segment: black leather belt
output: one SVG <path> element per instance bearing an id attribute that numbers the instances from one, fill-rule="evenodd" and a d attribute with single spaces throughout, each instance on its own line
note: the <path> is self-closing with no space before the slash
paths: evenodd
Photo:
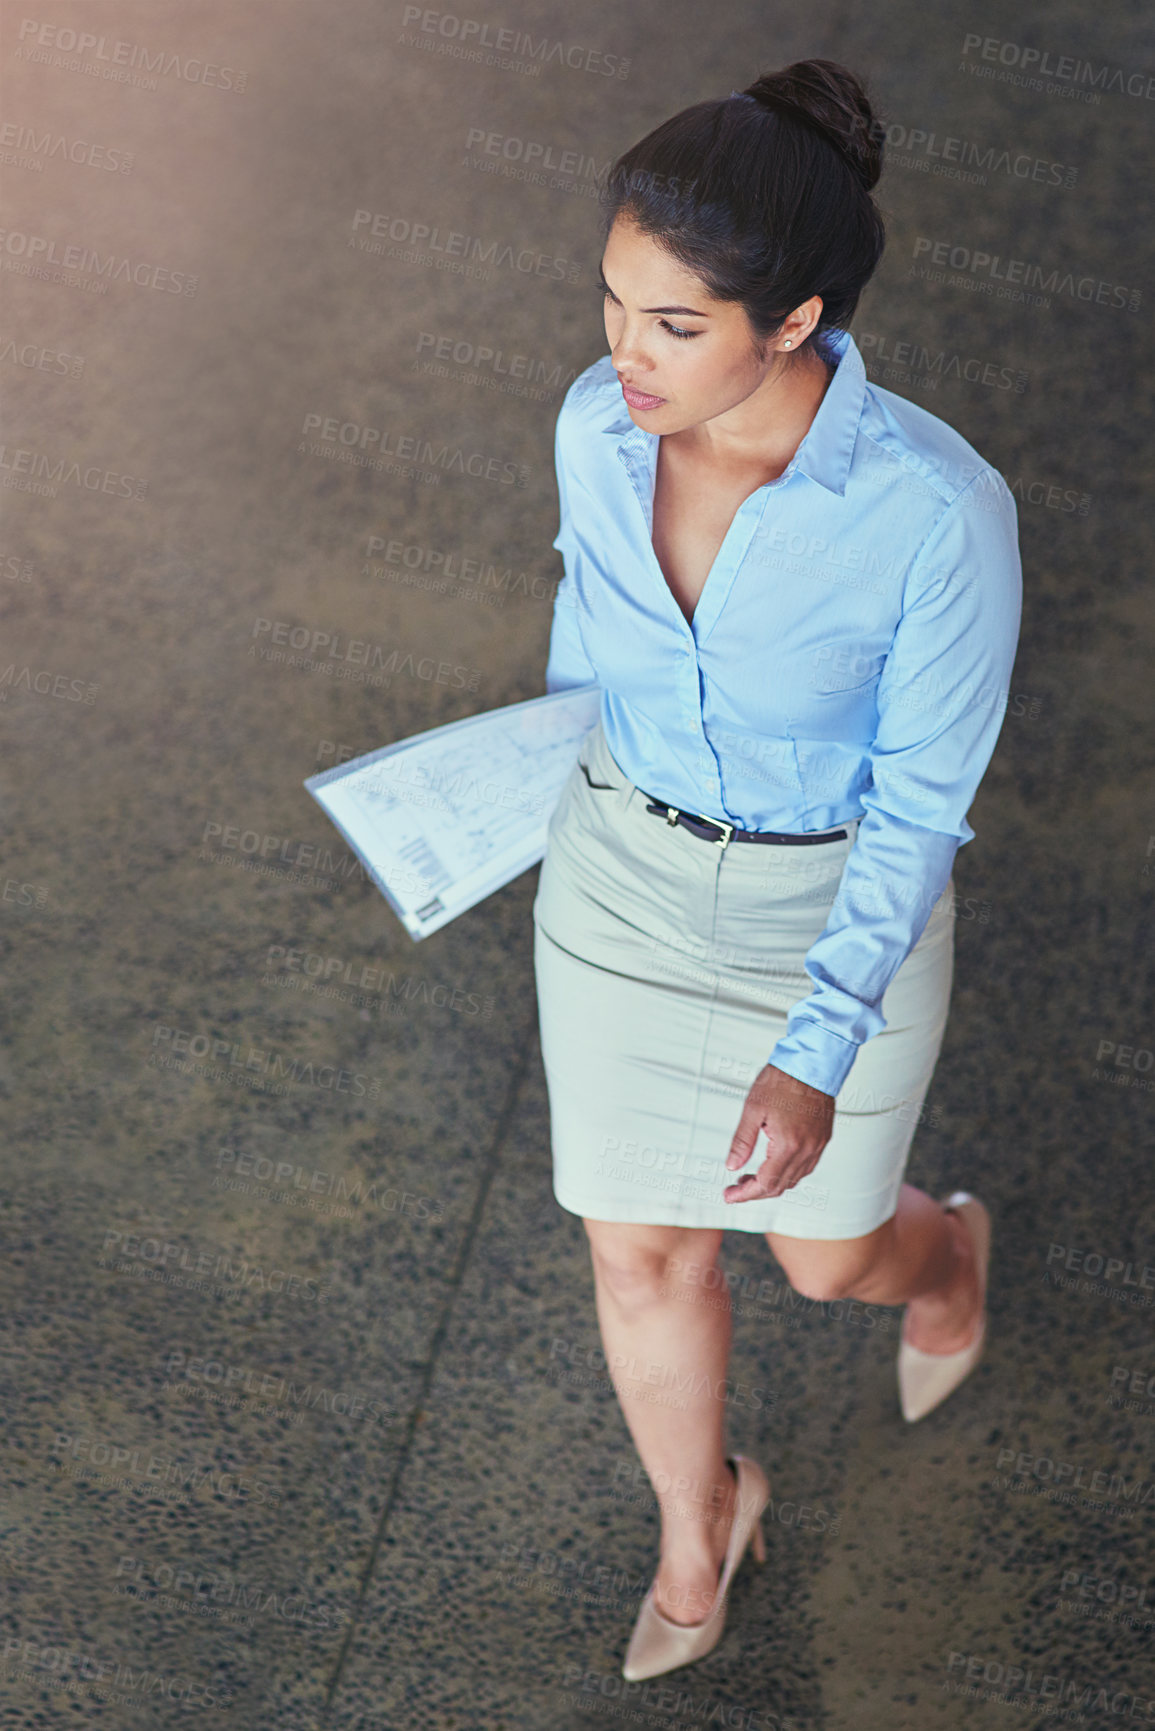
<path id="1" fill-rule="evenodd" d="M 699 837 L 716 843 L 724 849 L 731 841 L 785 845 L 813 845 L 847 838 L 849 832 L 844 828 L 820 834 L 802 834 L 747 831 L 697 814 L 692 815 L 682 812 L 647 794 L 645 811 L 664 818 L 670 826 L 680 825 Z"/>

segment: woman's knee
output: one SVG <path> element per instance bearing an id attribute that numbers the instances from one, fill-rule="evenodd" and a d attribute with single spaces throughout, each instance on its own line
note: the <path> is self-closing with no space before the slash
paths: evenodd
<path id="1" fill-rule="evenodd" d="M 667 1297 L 670 1287 L 681 1283 L 715 1264 L 721 1241 L 721 1231 L 650 1226 L 588 1220 L 583 1221 L 590 1244 L 591 1258 L 598 1283 L 615 1301 L 630 1309 Z"/>
<path id="2" fill-rule="evenodd" d="M 842 1240 L 801 1240 L 767 1232 L 766 1238 L 794 1290 L 817 1301 L 829 1301 L 853 1296 L 887 1254 L 891 1225 L 889 1221 L 875 1231 L 862 1237 Z"/>

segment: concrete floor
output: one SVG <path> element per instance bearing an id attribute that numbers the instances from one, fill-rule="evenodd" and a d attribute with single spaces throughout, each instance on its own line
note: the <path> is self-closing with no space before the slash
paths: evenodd
<path id="1" fill-rule="evenodd" d="M 517 1731 L 633 1724 L 854 1731 L 1058 1726 L 1058 1695 L 1091 1726 L 1140 1721 L 1155 1688 L 1150 1532 L 1155 1414 L 1152 996 L 1138 941 L 1153 886 L 1150 515 L 1142 510 L 1151 292 L 1150 101 L 1107 86 L 1098 102 L 1012 81 L 1028 47 L 1147 85 L 1155 42 L 1137 4 L 1008 8 L 726 4 L 707 19 L 688 0 L 426 13 L 359 0 L 96 0 L 5 9 L 3 416 L 3 1099 L 3 1724 Z M 776 1301 L 735 1321 L 734 1368 L 774 1397 L 733 1412 L 729 1441 L 763 1461 L 775 1491 L 769 1566 L 739 1575 L 723 1643 L 665 1693 L 622 1683 L 620 1657 L 656 1558 L 657 1517 L 611 1388 L 589 1367 L 598 1341 L 583 1228 L 553 1201 L 531 954 L 534 872 L 415 946 L 301 785 L 327 762 L 541 690 L 558 557 L 552 435 L 561 388 L 539 401 L 494 389 L 494 372 L 419 370 L 432 336 L 536 358 L 568 379 L 604 350 L 588 172 L 561 189 L 485 172 L 469 129 L 605 162 L 670 112 L 814 54 L 864 72 L 897 143 L 882 189 L 891 244 L 853 327 L 875 377 L 957 425 L 1019 492 L 1026 598 L 1014 697 L 955 872 L 962 903 L 953 1016 L 908 1175 L 935 1194 L 963 1182 L 990 1202 L 995 1223 L 990 1352 L 964 1392 L 915 1428 L 898 1415 L 893 1366 L 899 1311 L 871 1331 L 814 1305 L 792 1312 L 761 1239 L 729 1234 L 726 1267 L 775 1284 Z M 927 237 L 1142 291 L 1138 313 L 1062 292 L 1031 308 L 909 275 Z M 365 213 L 469 233 L 542 263 L 473 279 L 360 247 Z M 309 454 L 309 415 L 427 439 L 485 460 L 422 480 Z M 378 689 L 254 655 L 300 626 L 401 651 Z M 26 269 L 20 234 L 131 262 L 105 293 Z M 568 46 L 538 72 L 454 54 L 467 21 Z M 474 566 L 442 592 L 410 585 L 392 543 L 499 573 L 480 599 Z M 307 989 L 318 958 L 392 977 L 368 1005 Z M 984 185 L 947 178 L 945 136 L 993 150 Z M 219 1040 L 213 1074 L 172 1063 Z M 78 58 L 66 30 L 97 35 Z"/>

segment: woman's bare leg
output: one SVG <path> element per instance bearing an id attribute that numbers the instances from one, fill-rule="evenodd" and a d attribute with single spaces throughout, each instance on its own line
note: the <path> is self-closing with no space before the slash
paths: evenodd
<path id="1" fill-rule="evenodd" d="M 628 1426 L 661 1508 L 661 1555 L 656 1588 L 657 1607 L 671 1620 L 688 1624 L 702 1622 L 712 1606 L 732 1523 L 736 1483 L 725 1461 L 723 1389 L 731 1337 L 729 1290 L 703 1287 L 702 1276 L 716 1262 L 722 1231 L 585 1220 L 595 1278 L 597 1313 L 609 1371 Z M 670 1488 L 679 1480 L 689 1482 L 684 1490 Z"/>
<path id="2" fill-rule="evenodd" d="M 704 1286 L 703 1274 L 716 1263 L 722 1231 L 585 1220 L 594 1271 L 597 1311 L 607 1365 L 640 1457 L 660 1501 L 662 1524 L 661 1555 L 656 1588 L 658 1606 L 672 1621 L 700 1623 L 711 1609 L 732 1523 L 736 1486 L 725 1463 L 724 1400 L 715 1391 L 723 1389 L 732 1333 L 728 1288 Z M 925 1193 L 903 1184 L 894 1216 L 869 1235 L 847 1240 L 805 1240 L 774 1233 L 764 1235 L 796 1290 L 822 1300 L 849 1296 L 870 1303 L 908 1306 L 907 1339 L 927 1351 L 949 1353 L 969 1344 L 978 1318 L 978 1284 L 970 1239 L 963 1223 Z M 678 1479 L 691 1481 L 684 1492 L 667 1489 Z"/>
<path id="3" fill-rule="evenodd" d="M 766 1239 L 796 1290 L 817 1298 L 851 1297 L 870 1303 L 908 1306 L 905 1332 L 910 1344 L 928 1352 L 949 1353 L 968 1345 L 979 1319 L 978 1281 L 971 1239 L 963 1222 L 923 1191 L 903 1183 L 894 1216 L 875 1231 L 860 1238 L 829 1241 L 799 1239 L 767 1232 Z"/>

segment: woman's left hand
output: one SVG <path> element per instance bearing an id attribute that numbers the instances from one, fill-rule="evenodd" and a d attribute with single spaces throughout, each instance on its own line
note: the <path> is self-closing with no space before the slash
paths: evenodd
<path id="1" fill-rule="evenodd" d="M 750 1088 L 725 1164 L 728 1171 L 737 1171 L 752 1158 L 760 1131 L 766 1132 L 767 1154 L 757 1174 L 747 1174 L 723 1191 L 727 1204 L 779 1196 L 796 1185 L 815 1168 L 833 1129 L 835 1098 L 767 1064 Z"/>

